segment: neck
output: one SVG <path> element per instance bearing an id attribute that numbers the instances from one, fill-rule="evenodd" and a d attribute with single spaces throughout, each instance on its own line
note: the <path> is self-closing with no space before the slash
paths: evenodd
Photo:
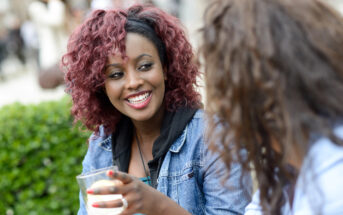
<path id="1" fill-rule="evenodd" d="M 147 121 L 142 122 L 136 121 L 132 121 L 135 128 L 135 132 L 136 132 L 139 139 L 142 143 L 148 143 L 153 144 L 153 143 L 160 134 L 160 132 L 162 125 L 164 113 L 164 109 L 161 108 L 158 112 L 154 117 Z"/>

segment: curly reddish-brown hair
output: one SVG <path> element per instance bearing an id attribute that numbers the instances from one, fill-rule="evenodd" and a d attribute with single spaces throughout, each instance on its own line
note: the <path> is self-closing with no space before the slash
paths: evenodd
<path id="1" fill-rule="evenodd" d="M 98 132 L 100 125 L 103 125 L 106 133 L 111 133 L 115 131 L 116 124 L 120 121 L 121 114 L 111 103 L 103 90 L 105 77 L 103 70 L 110 54 L 119 54 L 125 57 L 125 39 L 127 32 L 125 27 L 128 19 L 138 20 L 146 23 L 154 29 L 157 36 L 162 42 L 166 51 L 167 62 L 161 61 L 167 72 L 166 88 L 164 99 L 164 104 L 167 111 L 175 111 L 179 108 L 184 107 L 200 107 L 201 101 L 200 95 L 196 90 L 196 80 L 199 73 L 197 65 L 193 62 L 193 55 L 192 48 L 178 19 L 153 6 L 134 5 L 126 10 L 95 10 L 88 19 L 72 33 L 68 43 L 68 52 L 63 56 L 61 65 L 65 71 L 65 79 L 67 86 L 66 91 L 71 94 L 73 102 L 72 111 L 76 121 L 80 120 L 88 129 Z"/>

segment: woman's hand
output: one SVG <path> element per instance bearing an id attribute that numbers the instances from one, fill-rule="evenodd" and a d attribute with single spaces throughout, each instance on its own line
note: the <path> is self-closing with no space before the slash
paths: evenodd
<path id="1" fill-rule="evenodd" d="M 120 180 L 123 184 L 117 183 L 117 185 L 95 188 L 91 190 L 87 190 L 88 194 L 101 195 L 116 194 L 120 194 L 126 199 L 128 207 L 120 215 L 127 215 L 137 213 L 141 213 L 149 215 L 154 214 L 168 214 L 168 210 L 172 210 L 170 214 L 174 214 L 174 209 L 181 210 L 186 213 L 183 214 L 189 214 L 172 200 L 155 189 L 146 184 L 142 182 L 137 178 L 129 175 L 125 173 L 116 171 L 116 172 L 109 170 L 107 173 L 109 177 L 116 180 Z M 109 208 L 122 207 L 124 202 L 120 199 L 112 200 L 113 201 L 95 202 L 92 207 L 105 208 Z"/>

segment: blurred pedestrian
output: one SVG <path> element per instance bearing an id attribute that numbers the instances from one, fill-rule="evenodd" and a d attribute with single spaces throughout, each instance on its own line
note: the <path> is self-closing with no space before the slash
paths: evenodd
<path id="1" fill-rule="evenodd" d="M 7 18 L 8 21 L 7 26 L 7 30 L 8 32 L 6 42 L 6 46 L 8 54 L 13 56 L 17 58 L 22 65 L 24 65 L 26 61 L 24 53 L 24 42 L 22 37 L 20 33 L 21 23 L 18 17 L 14 14 L 9 14 Z"/>
<path id="2" fill-rule="evenodd" d="M 34 0 L 29 6 L 29 14 L 36 28 L 38 36 L 39 44 L 39 83 L 42 88 L 53 88 L 58 86 L 63 83 L 63 73 L 59 70 L 58 63 L 62 55 L 65 51 L 68 37 L 67 24 L 67 10 L 65 2 L 61 0 Z"/>
<path id="3" fill-rule="evenodd" d="M 4 29 L 0 28 L 0 80 L 4 78 L 3 75 L 2 67 L 2 63 L 6 57 L 7 56 L 6 41 L 7 35 L 7 31 Z"/>
<path id="4" fill-rule="evenodd" d="M 25 58 L 29 61 L 34 62 L 37 68 L 37 66 L 39 62 L 38 60 L 39 46 L 38 37 L 36 29 L 32 21 L 30 20 L 25 20 L 22 24 L 20 28 L 20 33 L 23 39 L 24 44 L 25 48 Z"/>

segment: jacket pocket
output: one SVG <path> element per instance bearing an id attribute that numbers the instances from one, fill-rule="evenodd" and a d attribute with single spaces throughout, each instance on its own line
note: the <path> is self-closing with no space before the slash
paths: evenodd
<path id="1" fill-rule="evenodd" d="M 204 214 L 204 202 L 203 193 L 201 187 L 203 186 L 199 183 L 198 176 L 198 172 L 197 168 L 192 167 L 192 168 L 185 169 L 183 173 L 175 182 L 176 182 L 175 186 L 177 197 L 177 201 L 179 205 L 187 210 L 192 214 L 196 214 L 199 215 Z"/>

